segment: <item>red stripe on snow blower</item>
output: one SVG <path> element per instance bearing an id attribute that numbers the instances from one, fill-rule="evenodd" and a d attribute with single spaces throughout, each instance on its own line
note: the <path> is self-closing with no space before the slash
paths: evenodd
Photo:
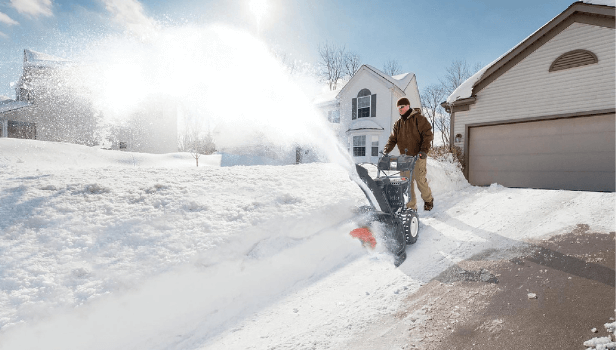
<path id="1" fill-rule="evenodd" d="M 357 228 L 350 232 L 350 235 L 361 240 L 364 246 L 368 246 L 373 249 L 375 248 L 376 244 L 376 240 L 373 235 L 371 231 L 367 228 L 363 227 L 361 228 Z"/>

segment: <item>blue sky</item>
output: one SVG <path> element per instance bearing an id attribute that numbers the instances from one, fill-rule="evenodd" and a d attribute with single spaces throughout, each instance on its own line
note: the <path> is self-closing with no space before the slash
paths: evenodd
<path id="1" fill-rule="evenodd" d="M 250 11 L 249 0 L 181 0 L 175 1 L 153 0 L 0 0 L 0 95 L 15 97 L 9 83 L 17 81 L 22 70 L 23 49 L 30 49 L 66 58 L 70 58 L 88 44 L 109 35 L 123 33 L 131 24 L 155 23 L 166 26 L 179 26 L 189 24 L 204 25 L 222 23 L 251 32 L 260 37 L 271 47 L 296 59 L 316 64 L 318 60 L 318 45 L 327 42 L 338 45 L 345 45 L 347 50 L 359 54 L 363 63 L 382 68 L 386 60 L 397 60 L 404 72 L 415 72 L 420 88 L 436 83 L 453 60 L 465 59 L 471 65 L 477 63 L 488 64 L 511 48 L 568 7 L 572 0 L 520 0 L 514 1 L 480 0 L 453 1 L 417 0 L 366 1 L 350 0 L 267 0 L 267 10 L 257 28 L 254 14 Z"/>

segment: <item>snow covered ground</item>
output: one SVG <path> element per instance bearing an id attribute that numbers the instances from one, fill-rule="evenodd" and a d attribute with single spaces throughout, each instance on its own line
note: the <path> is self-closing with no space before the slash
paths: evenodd
<path id="1" fill-rule="evenodd" d="M 150 155 L 101 150 L 75 145 L 0 138 L 0 324 L 0 349 L 324 349 L 344 349 L 368 327 L 395 312 L 403 299 L 451 265 L 487 249 L 501 250 L 522 245 L 528 240 L 567 233 L 578 224 L 588 224 L 595 233 L 615 230 L 615 194 L 611 193 L 509 189 L 495 184 L 489 187 L 471 187 L 452 163 L 428 160 L 428 176 L 435 198 L 435 209 L 429 212 L 420 211 L 420 236 L 417 244 L 407 247 L 408 260 L 396 270 L 388 253 L 366 251 L 347 234 L 355 227 L 352 208 L 368 202 L 342 165 L 320 163 L 284 166 L 250 166 L 220 167 L 220 156 L 201 157 L 198 169 L 190 154 Z M 388 344 L 392 349 L 405 344 Z"/>

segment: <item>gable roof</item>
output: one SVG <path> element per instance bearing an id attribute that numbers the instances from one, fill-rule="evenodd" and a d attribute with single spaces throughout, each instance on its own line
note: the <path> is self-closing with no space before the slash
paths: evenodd
<path id="1" fill-rule="evenodd" d="M 375 68 L 369 65 L 363 64 L 356 73 L 342 89 L 340 90 L 339 95 L 343 92 L 352 80 L 359 74 L 361 74 L 365 71 L 370 72 L 381 78 L 385 81 L 393 85 L 400 93 L 405 94 L 404 92 L 412 80 L 415 75 L 412 73 L 406 73 L 394 76 L 395 77 L 390 76 Z"/>
<path id="2" fill-rule="evenodd" d="M 62 66 L 67 64 L 71 62 L 71 61 L 61 58 L 47 54 L 27 49 L 24 49 L 24 67 L 53 67 Z"/>
<path id="3" fill-rule="evenodd" d="M 405 91 L 415 76 L 415 73 L 405 73 L 394 76 L 390 76 L 370 65 L 362 65 L 353 77 L 347 81 L 342 81 L 338 82 L 338 89 L 331 91 L 326 91 L 316 96 L 313 100 L 313 104 L 320 106 L 325 106 L 333 104 L 348 84 L 348 83 L 352 81 L 355 76 L 361 72 L 366 71 L 372 72 L 385 81 L 391 83 L 396 88 L 400 90 L 399 93 L 405 94 Z"/>
<path id="4" fill-rule="evenodd" d="M 575 2 L 564 11 L 529 36 L 517 45 L 494 61 L 484 67 L 460 85 L 447 99 L 445 103 L 451 105 L 458 103 L 464 103 L 464 100 L 470 101 L 474 95 L 497 78 L 506 72 L 514 65 L 529 55 L 542 45 L 561 32 L 574 22 L 578 22 L 587 23 L 587 17 L 592 16 L 596 18 L 594 24 L 614 28 L 615 8 L 616 0 L 587 0 Z"/>

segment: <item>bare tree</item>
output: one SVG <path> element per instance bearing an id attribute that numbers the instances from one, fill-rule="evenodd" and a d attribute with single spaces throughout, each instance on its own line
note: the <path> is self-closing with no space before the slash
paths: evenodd
<path id="1" fill-rule="evenodd" d="M 354 76 L 361 66 L 361 60 L 359 55 L 355 53 L 349 52 L 347 52 L 344 57 L 344 63 L 345 73 L 349 78 Z"/>
<path id="2" fill-rule="evenodd" d="M 429 120 L 434 131 L 435 129 L 440 131 L 440 126 L 445 125 L 440 119 L 447 116 L 441 103 L 445 97 L 446 92 L 441 84 L 434 84 L 424 88 L 420 96 L 424 114 Z M 441 140 L 447 144 L 448 140 L 443 139 Z"/>
<path id="3" fill-rule="evenodd" d="M 212 136 L 210 133 L 203 135 L 199 135 L 189 146 L 189 150 L 191 154 L 196 161 L 196 166 L 199 167 L 199 159 L 201 155 L 208 155 L 213 153 L 216 151 Z"/>
<path id="4" fill-rule="evenodd" d="M 397 75 L 402 73 L 400 64 L 395 60 L 390 59 L 384 64 L 383 68 L 383 72 L 391 76 Z"/>
<path id="5" fill-rule="evenodd" d="M 450 94 L 465 81 L 482 68 L 482 64 L 477 63 L 472 67 L 468 64 L 466 60 L 454 60 L 449 67 L 446 68 L 446 74 L 444 78 L 439 80 L 440 81 L 448 95 Z"/>
<path id="6" fill-rule="evenodd" d="M 471 67 L 467 62 L 468 61 L 464 60 L 454 60 L 449 67 L 446 68 L 446 73 L 443 79 L 439 79 L 444 94 L 443 99 L 447 97 L 464 82 L 483 67 L 480 62 L 475 64 Z M 446 113 L 443 109 L 437 109 L 435 116 L 435 128 L 441 132 L 443 142 L 447 145 L 450 141 L 450 115 Z"/>
<path id="7" fill-rule="evenodd" d="M 337 46 L 326 42 L 325 44 L 319 46 L 320 64 L 319 62 L 320 71 L 319 76 L 329 84 L 330 90 L 336 90 L 338 80 L 344 76 L 345 72 L 344 59 L 346 55 L 346 50 L 344 46 Z"/>

